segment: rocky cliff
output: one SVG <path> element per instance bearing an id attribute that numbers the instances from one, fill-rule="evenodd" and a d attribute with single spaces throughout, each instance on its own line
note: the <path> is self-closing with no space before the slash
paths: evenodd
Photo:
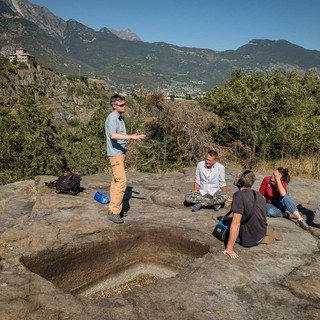
<path id="1" fill-rule="evenodd" d="M 223 244 L 210 234 L 219 217 L 229 209 L 225 207 L 218 212 L 206 208 L 194 214 L 183 204 L 184 194 L 192 188 L 194 168 L 190 168 L 166 175 L 129 172 L 125 204 L 128 214 L 123 225 L 115 225 L 106 218 L 107 206 L 93 200 L 94 193 L 99 189 L 108 190 L 110 174 L 83 177 L 82 186 L 87 189 L 77 196 L 59 195 L 43 183 L 56 177 L 40 176 L 34 180 L 22 181 L 0 187 L 0 270 L 0 320 L 55 319 L 202 319 L 320 319 L 320 266 L 319 245 L 320 229 L 312 227 L 310 231 L 304 231 L 293 222 L 282 218 L 267 219 L 269 224 L 283 235 L 283 240 L 270 245 L 261 245 L 251 248 L 235 247 L 240 256 L 239 260 L 231 260 L 222 254 Z M 309 222 L 311 214 L 318 204 L 320 182 L 295 177 L 290 185 L 290 193 Z M 230 195 L 236 190 L 231 183 L 237 170 L 227 169 L 227 181 Z M 257 174 L 257 181 L 254 187 L 258 188 L 264 174 Z"/>
<path id="2" fill-rule="evenodd" d="M 62 19 L 54 15 L 45 7 L 40 6 L 33 4 L 28 1 L 22 0 L 3 0 L 17 15 L 22 17 L 36 24 L 40 28 L 44 30 L 47 33 L 54 37 L 61 39 L 63 38 L 64 31 L 66 27 L 66 22 Z"/>
<path id="3" fill-rule="evenodd" d="M 0 102 L 13 108 L 17 106 L 20 97 L 26 88 L 30 88 L 36 91 L 36 102 L 49 108 L 53 114 L 57 124 L 65 125 L 73 119 L 82 123 L 88 123 L 93 113 L 101 104 L 106 106 L 108 99 L 108 95 L 110 91 L 110 84 L 106 81 L 92 78 L 84 79 L 64 76 L 45 68 L 40 67 L 27 69 L 10 69 L 10 66 L 6 66 L 0 72 Z"/>

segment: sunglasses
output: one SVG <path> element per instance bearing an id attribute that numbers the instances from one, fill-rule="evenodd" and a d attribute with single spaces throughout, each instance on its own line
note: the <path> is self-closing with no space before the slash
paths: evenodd
<path id="1" fill-rule="evenodd" d="M 118 107 L 125 107 L 126 103 L 122 104 L 117 104 Z"/>

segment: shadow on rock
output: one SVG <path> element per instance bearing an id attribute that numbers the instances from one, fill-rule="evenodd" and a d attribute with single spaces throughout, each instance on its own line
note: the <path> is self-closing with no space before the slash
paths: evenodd
<path id="1" fill-rule="evenodd" d="M 306 220 L 307 224 L 312 226 L 313 225 L 314 211 L 311 210 L 301 205 L 297 205 L 298 211 L 304 215 L 306 216 Z"/>
<path id="2" fill-rule="evenodd" d="M 123 200 L 123 211 L 128 212 L 130 209 L 130 202 L 129 202 L 131 198 L 139 199 L 142 200 L 146 200 L 146 198 L 144 197 L 133 196 L 132 194 L 136 194 L 138 195 L 141 193 L 134 191 L 133 192 L 133 187 L 129 186 L 126 189 Z"/>

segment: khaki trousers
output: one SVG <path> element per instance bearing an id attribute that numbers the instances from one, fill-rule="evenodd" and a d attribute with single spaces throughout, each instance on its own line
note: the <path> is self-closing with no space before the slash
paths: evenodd
<path id="1" fill-rule="evenodd" d="M 125 154 L 120 155 L 108 157 L 110 162 L 112 171 L 112 176 L 110 188 L 110 195 L 109 212 L 115 214 L 120 214 L 122 207 L 124 195 L 127 185 L 127 181 L 125 169 Z"/>

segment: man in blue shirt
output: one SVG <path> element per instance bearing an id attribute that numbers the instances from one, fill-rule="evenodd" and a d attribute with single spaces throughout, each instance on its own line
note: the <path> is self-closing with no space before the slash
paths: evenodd
<path id="1" fill-rule="evenodd" d="M 216 161 L 218 154 L 215 150 L 209 150 L 206 155 L 205 160 L 198 163 L 195 175 L 194 190 L 186 194 L 185 199 L 186 203 L 194 203 L 196 204 L 192 207 L 192 211 L 196 211 L 200 209 L 204 206 L 213 206 L 214 210 L 218 211 L 225 202 L 227 198 L 227 190 L 225 178 L 225 167 L 220 163 Z"/>
<path id="2" fill-rule="evenodd" d="M 125 156 L 127 148 L 126 141 L 130 139 L 137 140 L 141 140 L 145 138 L 145 134 L 127 134 L 123 116 L 126 104 L 125 97 L 115 94 L 110 98 L 110 104 L 113 110 L 106 119 L 105 124 L 105 129 L 107 145 L 107 155 L 111 164 L 112 174 L 112 178 L 110 188 L 109 219 L 115 223 L 124 223 L 123 219 L 120 215 L 122 208 L 124 194 L 127 186 L 127 181 L 125 169 Z"/>

